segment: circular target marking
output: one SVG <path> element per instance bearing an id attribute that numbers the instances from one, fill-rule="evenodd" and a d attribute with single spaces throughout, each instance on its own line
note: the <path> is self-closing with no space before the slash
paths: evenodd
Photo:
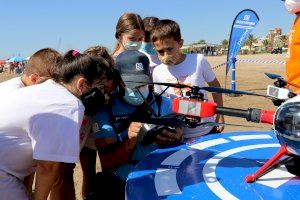
<path id="1" fill-rule="evenodd" d="M 193 140 L 186 144 L 180 146 L 157 150 L 150 155 L 136 166 L 135 171 L 129 175 L 126 186 L 126 194 L 128 200 L 165 199 L 177 200 L 182 199 L 201 199 L 205 197 L 207 199 L 233 199 L 242 198 L 249 199 L 262 198 L 271 199 L 278 198 L 293 199 L 295 196 L 300 198 L 299 185 L 299 178 L 294 178 L 286 170 L 284 166 L 276 169 L 259 178 L 255 183 L 251 184 L 246 183 L 244 179 L 246 175 L 253 173 L 264 163 L 271 158 L 280 146 L 273 132 L 240 132 L 220 134 L 214 134 Z"/>
<path id="2" fill-rule="evenodd" d="M 172 169 L 158 168 L 156 171 L 154 180 L 156 191 L 158 196 L 164 196 L 174 194 L 180 194 L 181 192 L 177 183 L 176 179 L 177 171 L 176 169 Z M 161 164 L 171 166 L 179 166 L 186 158 L 195 153 L 195 151 L 187 150 L 179 150 L 167 157 Z M 218 138 L 220 139 L 215 139 L 206 141 L 189 146 L 192 149 L 202 150 L 219 145 L 229 143 L 230 141 L 223 138 Z M 263 135 L 251 135 L 233 136 L 228 138 L 237 141 L 245 140 L 264 139 L 272 139 L 271 135 Z M 276 147 L 281 146 L 278 144 L 276 144 Z M 221 188 L 223 187 L 218 187 Z"/>
<path id="3" fill-rule="evenodd" d="M 207 161 L 203 169 L 203 175 L 205 182 L 212 192 L 214 192 L 219 198 L 224 199 L 232 200 L 236 200 L 238 199 L 229 192 L 221 185 L 219 181 L 217 181 L 216 173 L 215 171 L 218 164 L 221 160 L 227 157 L 236 153 L 254 149 L 265 148 L 280 147 L 280 145 L 278 144 L 259 144 L 255 145 L 252 145 L 240 147 L 228 150 L 224 152 L 218 154 Z"/>

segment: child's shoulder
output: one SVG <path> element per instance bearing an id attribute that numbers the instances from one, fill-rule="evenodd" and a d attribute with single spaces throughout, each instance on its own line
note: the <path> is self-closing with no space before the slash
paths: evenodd
<path id="1" fill-rule="evenodd" d="M 164 64 L 162 63 L 158 65 L 153 69 L 153 75 L 155 73 L 159 73 L 165 70 L 166 68 L 167 70 L 167 66 Z"/>

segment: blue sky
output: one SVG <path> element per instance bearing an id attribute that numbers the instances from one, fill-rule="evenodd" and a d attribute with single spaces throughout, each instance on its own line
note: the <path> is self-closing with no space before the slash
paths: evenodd
<path id="1" fill-rule="evenodd" d="M 168 18 L 177 21 L 181 27 L 182 36 L 186 44 L 198 41 L 202 39 L 212 43 L 219 43 L 224 39 L 228 39 L 230 32 L 232 21 L 239 12 L 244 9 L 253 9 L 261 19 L 253 32 L 256 37 L 265 36 L 271 28 L 281 27 L 284 34 L 288 33 L 294 20 L 295 16 L 287 13 L 284 4 L 281 0 L 198 0 L 112 0 L 108 1 L 96 0 L 54 0 L 48 1 L 26 0 L 2 0 L 0 16 L 1 24 L 0 45 L 0 59 L 6 58 L 16 55 L 20 55 L 26 57 L 38 50 L 45 47 L 51 47 L 60 51 L 64 52 L 69 49 L 77 49 L 81 51 L 91 46 L 98 45 L 103 45 L 112 50 L 114 48 L 116 41 L 114 37 L 116 23 L 119 17 L 125 12 L 134 12 L 139 14 L 143 17 L 150 16 L 156 16 L 162 19 Z"/>

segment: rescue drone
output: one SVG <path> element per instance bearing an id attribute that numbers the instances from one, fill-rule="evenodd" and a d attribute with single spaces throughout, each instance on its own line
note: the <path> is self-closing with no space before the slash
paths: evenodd
<path id="1" fill-rule="evenodd" d="M 186 95 L 186 97 L 180 97 L 173 99 L 173 110 L 175 114 L 163 117 L 151 118 L 146 123 L 151 123 L 159 125 L 192 127 L 203 126 L 230 125 L 234 125 L 236 124 L 201 123 L 201 118 L 206 117 L 210 117 L 219 114 L 236 117 L 244 118 L 248 121 L 258 123 L 266 123 L 274 126 L 275 133 L 281 146 L 281 147 L 277 153 L 259 169 L 253 174 L 246 177 L 246 182 L 250 183 L 256 181 L 258 178 L 283 164 L 287 164 L 293 160 L 293 159 L 300 160 L 300 96 L 295 97 L 295 93 L 288 93 L 287 98 L 285 99 L 280 98 L 281 96 L 270 95 L 270 87 L 268 87 L 268 95 L 264 95 L 250 92 L 213 87 L 205 87 L 191 86 L 175 83 L 156 83 L 138 82 L 147 85 L 159 85 L 166 86 L 166 89 L 159 95 L 162 95 L 169 87 L 182 88 L 189 88 L 190 90 Z M 214 102 L 204 99 L 201 90 L 214 93 L 231 94 L 238 94 L 265 97 L 274 100 L 287 100 L 275 111 L 271 111 L 254 108 L 249 108 L 245 110 L 241 109 L 217 106 Z M 288 84 L 292 85 L 279 76 L 274 74 L 265 73 L 269 78 L 276 79 L 279 85 L 274 84 L 275 89 L 284 87 Z M 298 176 L 300 176 L 295 165 L 286 165 L 288 171 Z"/>

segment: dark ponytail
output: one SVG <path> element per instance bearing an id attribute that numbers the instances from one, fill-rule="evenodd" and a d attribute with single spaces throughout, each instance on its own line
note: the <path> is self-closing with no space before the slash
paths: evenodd
<path id="1" fill-rule="evenodd" d="M 87 82 L 91 84 L 96 80 L 100 78 L 104 75 L 107 76 L 111 73 L 109 69 L 111 67 L 109 63 L 104 59 L 100 57 L 95 57 L 84 54 L 82 54 L 75 50 L 71 50 L 67 52 L 66 52 L 61 61 L 52 73 L 52 78 L 57 82 L 68 83 L 72 81 L 75 76 L 80 75 L 81 75 L 86 78 Z"/>

